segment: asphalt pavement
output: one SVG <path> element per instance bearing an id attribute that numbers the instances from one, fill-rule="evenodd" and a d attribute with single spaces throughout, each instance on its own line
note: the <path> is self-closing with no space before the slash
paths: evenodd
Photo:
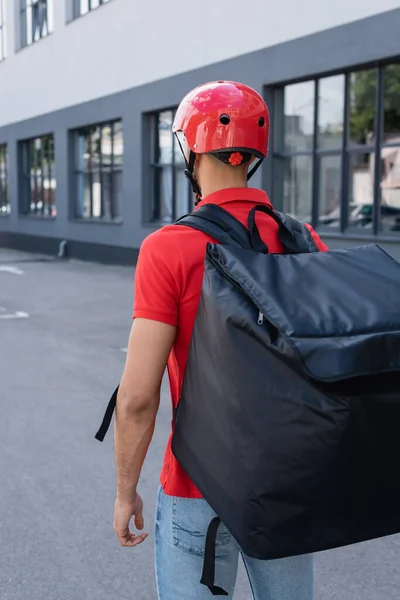
<path id="1" fill-rule="evenodd" d="M 93 439 L 109 397 L 121 375 L 131 321 L 134 269 L 53 259 L 0 249 L 0 600 L 156 600 L 152 537 L 137 549 L 120 549 L 112 530 L 112 517 L 115 489 L 112 434 L 101 445 Z M 398 600 L 400 596 L 400 536 L 316 555 L 316 600 Z M 171 416 L 167 386 L 164 385 L 155 436 L 142 475 L 140 488 L 145 504 L 146 529 L 152 531 L 155 500 L 159 471 L 169 430 Z M 242 567 L 236 593 L 236 600 L 250 600 L 251 596 Z"/>

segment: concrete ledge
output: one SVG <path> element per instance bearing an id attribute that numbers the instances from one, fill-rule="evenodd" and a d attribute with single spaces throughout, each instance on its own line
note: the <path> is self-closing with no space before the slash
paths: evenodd
<path id="1" fill-rule="evenodd" d="M 106 264 L 125 265 L 135 265 L 137 261 L 139 250 L 134 248 L 126 248 L 104 244 L 67 240 L 68 244 L 68 254 L 67 258 L 71 258 Z M 14 249 L 37 254 L 43 254 L 55 256 L 58 255 L 59 245 L 62 240 L 56 238 L 8 232 L 0 232 L 0 247 Z"/>

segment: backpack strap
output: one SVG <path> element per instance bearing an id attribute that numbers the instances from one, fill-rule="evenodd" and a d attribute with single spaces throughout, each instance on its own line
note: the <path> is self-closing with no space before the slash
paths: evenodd
<path id="1" fill-rule="evenodd" d="M 255 218 L 257 212 L 263 212 L 272 218 L 278 225 L 278 237 L 285 249 L 287 253 L 291 254 L 315 252 L 319 251 L 307 227 L 295 219 L 287 215 L 274 210 L 269 206 L 264 204 L 253 207 L 248 216 L 248 225 L 253 249 L 258 252 L 263 252 L 263 247 L 264 243 L 261 237 L 256 223 Z"/>
<path id="2" fill-rule="evenodd" d="M 220 517 L 215 517 L 210 523 L 206 535 L 205 550 L 202 576 L 200 583 L 207 586 L 213 596 L 226 596 L 229 594 L 222 588 L 215 585 L 215 566 L 216 538 L 218 530 L 221 523 Z"/>
<path id="3" fill-rule="evenodd" d="M 308 228 L 302 223 L 290 216 L 273 210 L 270 206 L 263 204 L 257 205 L 250 210 L 248 217 L 248 229 L 227 211 L 214 204 L 206 204 L 190 214 L 179 219 L 175 224 L 192 227 L 212 237 L 220 243 L 226 245 L 233 245 L 263 253 L 268 253 L 268 247 L 262 239 L 255 221 L 256 212 L 263 212 L 275 220 L 279 227 L 278 236 L 287 253 L 293 254 L 315 252 L 319 251 L 317 246 Z"/>
<path id="4" fill-rule="evenodd" d="M 211 204 L 206 204 L 192 213 L 179 219 L 175 224 L 178 225 L 188 226 L 201 231 L 212 237 L 222 244 L 239 246 L 245 249 L 252 249 L 251 241 L 249 232 L 247 228 L 231 214 L 217 205 Z"/>
<path id="5" fill-rule="evenodd" d="M 111 397 L 104 416 L 100 427 L 98 431 L 95 436 L 95 439 L 101 442 L 103 442 L 105 436 L 110 426 L 112 419 L 113 414 L 116 406 L 116 402 L 119 388 L 119 385 L 118 385 Z"/>

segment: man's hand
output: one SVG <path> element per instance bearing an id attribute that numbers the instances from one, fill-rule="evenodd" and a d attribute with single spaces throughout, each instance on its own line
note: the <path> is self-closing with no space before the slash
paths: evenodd
<path id="1" fill-rule="evenodd" d="M 148 533 L 142 533 L 138 535 L 131 532 L 129 528 L 131 518 L 134 517 L 135 526 L 137 530 L 142 531 L 144 527 L 143 510 L 143 502 L 139 494 L 136 494 L 136 499 L 132 502 L 123 502 L 117 498 L 115 503 L 113 527 L 121 546 L 132 547 L 139 545 L 148 537 Z"/>

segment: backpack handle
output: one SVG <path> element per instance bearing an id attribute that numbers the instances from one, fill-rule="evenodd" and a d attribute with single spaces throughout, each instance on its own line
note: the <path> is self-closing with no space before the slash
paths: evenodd
<path id="1" fill-rule="evenodd" d="M 266 205 L 257 205 L 250 210 L 248 217 L 248 227 L 250 234 L 251 242 L 253 249 L 257 252 L 265 253 L 269 252 L 265 250 L 266 246 L 261 237 L 255 219 L 257 212 L 261 212 L 266 214 L 273 219 L 277 223 L 279 228 L 278 233 L 278 238 L 288 253 L 295 254 L 299 253 L 303 251 L 297 242 L 294 234 L 283 222 L 272 208 Z"/>

